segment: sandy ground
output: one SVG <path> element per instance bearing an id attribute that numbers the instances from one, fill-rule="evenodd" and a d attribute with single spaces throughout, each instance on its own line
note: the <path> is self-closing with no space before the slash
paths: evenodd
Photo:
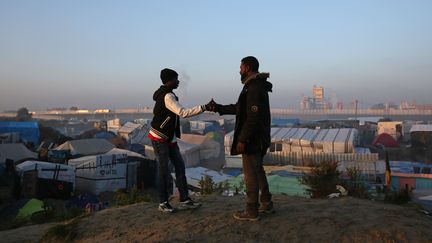
<path id="1" fill-rule="evenodd" d="M 226 197 L 215 195 L 198 198 L 204 204 L 200 209 L 180 211 L 174 214 L 163 214 L 157 211 L 155 203 L 142 203 L 116 208 L 107 209 L 79 219 L 76 223 L 68 226 L 66 231 L 67 239 L 76 242 L 432 242 L 432 218 L 421 213 L 417 208 L 409 206 L 401 206 L 348 197 L 333 199 L 312 199 L 284 196 L 275 196 L 274 200 L 277 212 L 271 215 L 263 215 L 259 222 L 238 222 L 232 218 L 232 213 L 244 207 L 244 196 Z M 7 231 L 0 231 L 0 241 L 11 242 L 38 241 L 51 225 L 40 225 L 24 227 Z M 65 239 L 48 238 L 44 242 L 59 242 Z M 172 205 L 178 205 L 175 200 Z"/>

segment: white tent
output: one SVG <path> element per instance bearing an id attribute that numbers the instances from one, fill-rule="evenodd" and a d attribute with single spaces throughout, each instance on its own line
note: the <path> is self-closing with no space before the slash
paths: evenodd
<path id="1" fill-rule="evenodd" d="M 77 190 L 98 194 L 103 191 L 112 191 L 121 188 L 129 188 L 145 181 L 145 184 L 154 184 L 151 178 L 155 177 L 155 164 L 146 164 L 143 168 L 147 171 L 141 171 L 140 168 L 141 163 L 150 163 L 150 161 L 143 155 L 127 150 L 115 148 L 104 154 L 100 155 L 93 155 L 69 160 L 68 162 L 70 166 L 76 168 L 77 180 Z M 146 173 L 149 178 L 142 178 Z M 108 173 L 107 167 L 112 172 Z M 140 175 L 139 173 L 144 173 Z"/>
<path id="2" fill-rule="evenodd" d="M 432 132 L 432 124 L 415 124 L 414 126 L 413 124 L 410 130 L 410 133 L 415 132 Z"/>
<path id="3" fill-rule="evenodd" d="M 53 150 L 65 150 L 70 151 L 70 152 L 72 156 L 81 155 L 90 155 L 106 153 L 107 152 L 114 148 L 116 147 L 105 139 L 103 139 L 91 138 L 93 139 L 86 139 L 74 140 L 68 141 L 60 145 Z"/>
<path id="4" fill-rule="evenodd" d="M 53 179 L 55 180 L 69 182 L 75 184 L 75 172 L 73 167 L 66 165 L 40 161 L 29 160 L 17 165 L 15 170 L 21 175 L 28 171 L 37 171 L 38 175 L 38 178 L 49 179 Z"/>
<path id="5" fill-rule="evenodd" d="M 35 159 L 37 158 L 37 154 L 29 150 L 22 144 L 0 144 L 0 165 L 2 165 L 5 163 L 6 159 L 10 159 L 14 161 L 16 161 L 24 159 Z"/>
<path id="6" fill-rule="evenodd" d="M 270 152 L 278 151 L 289 152 L 313 152 L 336 153 L 351 153 L 355 152 L 355 146 L 358 142 L 358 130 L 353 128 L 331 129 L 319 129 L 297 128 L 271 128 L 271 140 L 272 144 L 270 148 Z M 225 138 L 225 149 L 226 154 L 229 154 L 229 149 L 232 142 L 232 134 L 227 134 Z"/>
<path id="7" fill-rule="evenodd" d="M 88 164 L 90 162 L 95 162 L 98 155 L 88 155 L 90 156 L 79 157 L 81 158 L 72 159 L 68 161 L 68 165 L 75 167 L 77 167 L 84 164 Z M 138 153 L 132 151 L 116 148 L 114 148 L 112 149 L 106 153 L 102 154 L 103 155 L 109 155 L 124 154 L 129 157 L 145 158 L 144 156 Z"/>
<path id="8" fill-rule="evenodd" d="M 127 187 L 127 154 L 104 154 L 106 155 L 88 156 L 71 160 L 69 160 L 69 164 L 76 169 L 76 191 L 93 193 L 97 195 L 105 191 L 114 191 L 118 189 L 123 189 Z"/>
<path id="9" fill-rule="evenodd" d="M 20 176 L 23 194 L 28 197 L 47 198 L 58 198 L 67 199 L 73 194 L 75 185 L 75 170 L 70 166 L 61 164 L 30 160 L 17 165 L 16 170 Z"/>

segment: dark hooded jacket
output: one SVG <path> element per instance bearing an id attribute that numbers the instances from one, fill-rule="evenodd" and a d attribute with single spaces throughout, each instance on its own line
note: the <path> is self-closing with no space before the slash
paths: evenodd
<path id="1" fill-rule="evenodd" d="M 180 123 L 179 116 L 174 113 L 166 108 L 164 99 L 166 94 L 173 93 L 178 101 L 178 97 L 174 94 L 172 90 L 163 85 L 157 90 L 156 90 L 153 96 L 153 100 L 156 101 L 153 111 L 153 119 L 151 123 L 151 130 L 165 140 L 170 141 L 176 136 L 176 137 L 180 138 Z"/>
<path id="2" fill-rule="evenodd" d="M 236 150 L 237 143 L 241 142 L 246 145 L 245 152 L 246 154 L 265 153 L 270 145 L 270 141 L 271 117 L 268 92 L 272 92 L 272 84 L 266 80 L 269 76 L 269 73 L 257 73 L 250 76 L 244 81 L 244 85 L 236 104 L 218 106 L 217 109 L 220 115 L 229 114 L 236 115 L 236 119 L 234 135 L 231 151 L 231 155 L 235 155 L 239 154 Z"/>

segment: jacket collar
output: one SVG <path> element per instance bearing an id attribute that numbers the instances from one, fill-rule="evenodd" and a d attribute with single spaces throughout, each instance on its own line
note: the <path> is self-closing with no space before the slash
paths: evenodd
<path id="1" fill-rule="evenodd" d="M 269 78 L 270 74 L 271 73 L 266 72 L 262 72 L 264 73 L 254 73 L 250 75 L 243 81 L 241 82 L 245 85 L 249 82 L 254 79 L 263 78 L 265 79 Z"/>

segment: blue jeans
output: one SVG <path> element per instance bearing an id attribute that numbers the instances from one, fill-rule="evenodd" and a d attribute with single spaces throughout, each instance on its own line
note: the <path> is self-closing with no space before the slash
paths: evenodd
<path id="1" fill-rule="evenodd" d="M 168 201 L 168 197 L 169 197 L 167 188 L 171 177 L 169 169 L 169 160 L 173 165 L 175 170 L 176 178 L 176 185 L 179 191 L 180 195 L 180 201 L 184 201 L 189 199 L 187 183 L 185 173 L 185 165 L 178 146 L 177 143 L 173 144 L 166 142 L 160 142 L 152 141 L 153 146 L 155 155 L 158 162 L 158 175 L 159 179 L 158 182 L 159 199 L 160 203 Z"/>

